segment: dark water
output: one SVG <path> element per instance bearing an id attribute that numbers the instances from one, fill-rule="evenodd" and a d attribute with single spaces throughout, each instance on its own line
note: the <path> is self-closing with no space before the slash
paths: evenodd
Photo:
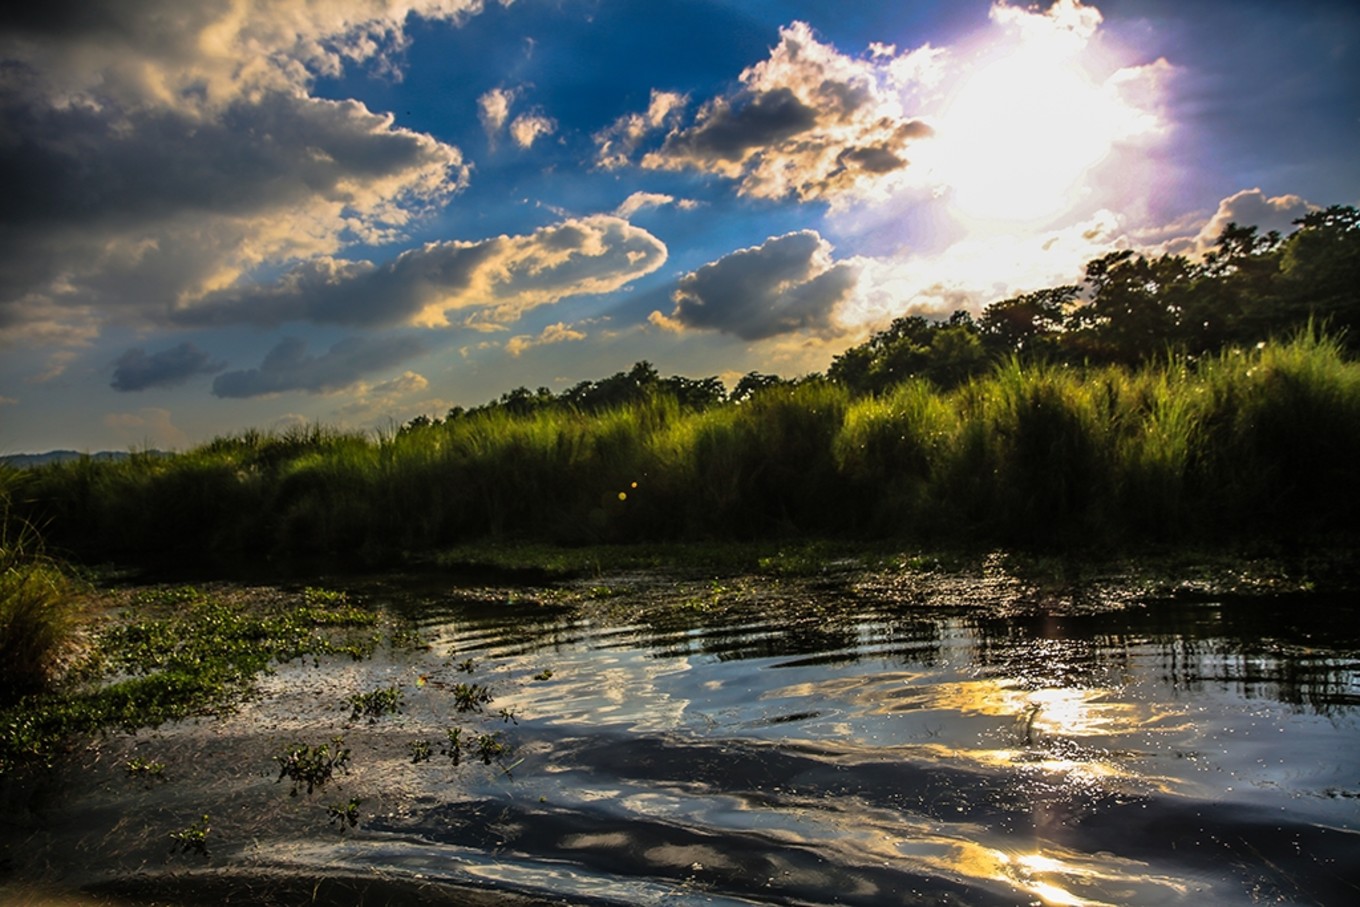
<path id="1" fill-rule="evenodd" d="M 1022 604 L 1001 595 L 928 599 L 884 588 L 801 593 L 796 602 L 748 585 L 740 596 L 715 583 L 679 589 L 667 608 L 628 610 L 626 590 L 603 609 L 427 592 L 402 606 L 418 616 L 431 650 L 372 661 L 286 666 L 264 683 L 261 698 L 222 724 L 188 724 L 109 743 L 55 777 L 6 847 L 11 877 L 71 886 L 131 877 L 188 878 L 210 872 L 311 872 L 475 887 L 548 899 L 625 904 L 1360 904 L 1360 620 L 1352 603 L 1311 597 Z M 322 742 L 337 733 L 353 750 L 353 770 L 314 796 L 289 797 L 269 758 L 288 739 Z M 490 764 L 438 754 L 447 727 L 500 735 L 510 750 Z M 393 684 L 405 691 L 405 711 L 373 723 L 349 722 L 346 694 Z M 167 855 L 166 835 L 207 811 L 215 818 L 210 855 Z M 496 697 L 481 716 L 456 712 L 451 693 L 458 683 L 483 683 Z M 166 781 L 134 781 L 119 766 L 129 753 L 166 761 Z M 359 827 L 341 831 L 326 821 L 324 804 L 360 797 Z M 417 739 L 434 743 L 431 761 L 412 764 L 407 746 Z"/>

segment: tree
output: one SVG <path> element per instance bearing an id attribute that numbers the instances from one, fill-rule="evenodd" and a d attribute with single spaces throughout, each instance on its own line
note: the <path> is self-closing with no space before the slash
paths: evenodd
<path id="1" fill-rule="evenodd" d="M 1143 257 L 1127 249 L 1107 254 L 1087 264 L 1085 286 L 1089 304 L 1072 310 L 1067 323 L 1078 332 L 1087 332 L 1097 342 L 1088 349 L 1100 358 L 1129 363 L 1144 361 L 1163 352 L 1173 341 L 1184 303 L 1194 275 L 1188 260 L 1181 256 Z"/>
<path id="2" fill-rule="evenodd" d="M 1360 349 L 1360 210 L 1350 206 L 1332 206 L 1324 210 L 1312 212 L 1295 222 L 1300 228 L 1284 241 L 1281 257 L 1282 290 L 1289 302 L 1290 313 L 1295 323 L 1313 317 L 1345 332 L 1344 342 L 1352 349 Z"/>
<path id="3" fill-rule="evenodd" d="M 729 401 L 736 403 L 742 403 L 764 389 L 784 385 L 790 383 L 776 375 L 752 371 L 742 377 L 729 395 Z"/>
<path id="4" fill-rule="evenodd" d="M 979 327 L 983 346 L 996 357 L 1013 354 L 1040 355 L 1049 352 L 1056 347 L 1068 311 L 1078 296 L 1081 288 L 1075 284 L 1040 290 L 992 303 L 982 312 Z"/>

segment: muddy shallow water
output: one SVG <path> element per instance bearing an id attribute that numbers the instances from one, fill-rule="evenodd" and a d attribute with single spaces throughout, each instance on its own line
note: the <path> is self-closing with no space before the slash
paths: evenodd
<path id="1" fill-rule="evenodd" d="M 565 590 L 461 586 L 447 577 L 363 582 L 353 596 L 415 619 L 429 648 L 280 666 L 237 713 L 100 741 L 6 795 L 0 899 L 133 897 L 177 901 L 388 903 L 512 901 L 620 904 L 1107 904 L 1360 903 L 1360 617 L 1352 602 L 1292 594 L 1160 596 L 1092 585 L 1075 594 L 1040 594 L 1005 576 L 934 575 L 825 581 L 605 577 Z M 273 757 L 291 742 L 324 743 L 339 735 L 351 752 L 350 770 L 311 794 L 291 795 Z M 403 711 L 371 721 L 350 719 L 349 694 L 394 686 L 402 688 Z M 453 727 L 468 741 L 495 734 L 506 749 L 485 763 L 466 749 L 457 765 L 441 749 Z M 169 834 L 209 815 L 208 855 L 171 852 Z M 481 684 L 494 696 L 481 713 L 457 711 L 458 684 Z M 129 775 L 124 765 L 134 755 L 166 764 L 159 779 Z M 357 797 L 356 828 L 326 812 Z M 411 743 L 430 742 L 429 760 L 413 763 Z"/>

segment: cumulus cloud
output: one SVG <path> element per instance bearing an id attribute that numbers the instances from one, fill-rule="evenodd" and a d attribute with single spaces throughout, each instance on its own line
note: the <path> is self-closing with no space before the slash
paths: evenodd
<path id="1" fill-rule="evenodd" d="M 780 41 L 769 58 L 741 72 L 738 90 L 703 103 L 690 124 L 670 129 L 661 147 L 641 157 L 642 166 L 655 169 L 694 169 L 738 180 L 740 194 L 773 199 L 793 196 L 801 200 L 830 199 L 882 191 L 884 181 L 908 167 L 908 146 L 933 132 L 925 122 L 904 113 L 900 78 L 917 76 L 926 70 L 897 64 L 879 44 L 867 59 L 854 59 L 819 41 L 808 24 L 796 22 L 780 30 Z M 601 144 L 601 161 L 616 160 L 638 144 L 646 130 L 625 128 L 620 121 Z M 627 121 L 630 128 L 644 121 Z"/>
<path id="2" fill-rule="evenodd" d="M 1163 247 L 1167 253 L 1199 256 L 1215 248 L 1219 238 L 1231 222 L 1241 226 L 1257 226 L 1259 235 L 1263 235 L 1273 230 L 1285 236 L 1295 230 L 1294 222 L 1318 207 L 1295 195 L 1268 196 L 1259 188 L 1242 190 L 1221 200 L 1215 212 L 1193 236 L 1181 235 L 1168 240 Z"/>
<path id="3" fill-rule="evenodd" d="M 330 393 L 353 386 L 368 374 L 390 368 L 423 352 L 423 346 L 417 340 L 405 337 L 371 338 L 356 337 L 341 341 L 320 356 L 308 355 L 306 342 L 296 338 L 285 338 L 269 351 L 258 368 L 227 372 L 214 379 L 212 393 L 219 398 L 246 398 L 299 390 L 311 393 Z"/>
<path id="4" fill-rule="evenodd" d="M 478 102 L 479 118 L 489 139 L 494 140 L 503 128 L 509 117 L 509 112 L 517 94 L 517 90 L 498 87 L 489 90 L 479 97 Z"/>
<path id="5" fill-rule="evenodd" d="M 642 210 L 673 205 L 683 210 L 691 210 L 698 207 L 698 202 L 692 199 L 677 199 L 669 194 L 639 191 L 631 194 L 615 211 L 616 216 L 627 219 Z"/>
<path id="6" fill-rule="evenodd" d="M 135 0 L 128 2 L 57 3 L 0 13 L 0 57 L 7 63 L 0 91 L 0 166 L 9 178 L 7 203 L 0 221 L 0 341 L 75 345 L 90 341 L 110 319 L 146 323 L 265 266 L 333 253 L 350 244 L 388 242 L 467 183 L 468 170 L 458 149 L 395 125 L 392 116 L 372 112 L 359 102 L 309 97 L 310 82 L 319 74 L 338 74 L 347 62 L 381 64 L 404 46 L 403 26 L 410 14 L 455 21 L 480 9 L 478 0 L 307 3 L 300 0 L 181 3 L 170 0 Z"/>
<path id="7" fill-rule="evenodd" d="M 594 137 L 598 147 L 597 162 L 601 167 L 612 169 L 628 165 L 635 151 L 648 136 L 660 130 L 677 126 L 689 97 L 681 93 L 652 89 L 647 112 L 625 114 Z"/>
<path id="8" fill-rule="evenodd" d="M 516 335 L 506 342 L 505 349 L 510 356 L 517 358 L 527 350 L 540 346 L 585 340 L 587 335 L 574 327 L 559 322 L 546 327 L 537 335 Z"/>
<path id="9" fill-rule="evenodd" d="M 110 386 L 119 391 L 138 391 L 153 387 L 172 387 L 182 384 L 195 375 L 216 373 L 224 369 L 227 364 L 212 360 L 210 355 L 188 341 L 171 348 L 150 355 L 140 348 L 130 349 L 119 357 L 115 363 L 113 376 Z"/>
<path id="10" fill-rule="evenodd" d="M 511 136 L 519 147 L 523 149 L 529 149 L 537 139 L 555 132 L 557 125 L 554 120 L 539 113 L 531 113 L 518 116 L 510 125 L 509 130 Z"/>
<path id="11" fill-rule="evenodd" d="M 792 332 L 834 332 L 832 316 L 835 309 L 849 298 L 858 280 L 858 269 L 850 264 L 832 261 L 830 245 L 814 231 L 807 230 L 770 238 L 759 246 L 736 251 L 681 277 L 673 295 L 676 307 L 670 317 L 654 312 L 651 323 L 672 330 L 678 327 L 716 330 L 748 340 L 758 340 Z"/>
<path id="12" fill-rule="evenodd" d="M 403 28 L 410 15 L 456 23 L 482 9 L 483 0 L 334 0 L 321 4 L 305 0 L 204 0 L 188 4 L 177 0 L 57 0 L 49 3 L 8 7 L 0 16 L 0 56 L 30 68 L 39 89 L 52 99 L 78 103 L 97 98 L 120 107 L 172 106 L 201 111 L 274 92 L 295 92 L 308 86 L 316 75 L 338 75 L 347 63 L 374 62 L 388 70 L 406 43 Z"/>
<path id="13" fill-rule="evenodd" d="M 228 289 L 211 295 L 200 305 L 177 313 L 179 322 L 194 324 L 252 323 L 274 325 L 293 320 L 362 326 L 408 324 L 436 327 L 450 325 L 450 313 L 462 310 L 471 322 L 494 326 L 515 321 L 527 310 L 572 296 L 611 292 L 660 267 L 668 257 L 665 245 L 649 233 L 615 216 L 597 215 L 543 227 L 528 235 L 501 236 L 475 242 L 440 242 L 409 250 L 384 265 L 320 257 L 299 265 L 270 286 Z"/>

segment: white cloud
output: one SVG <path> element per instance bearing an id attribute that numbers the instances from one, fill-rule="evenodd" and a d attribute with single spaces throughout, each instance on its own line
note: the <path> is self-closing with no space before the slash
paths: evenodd
<path id="1" fill-rule="evenodd" d="M 336 414 L 346 419 L 369 420 L 391 418 L 392 411 L 408 406 L 411 396 L 422 394 L 429 389 L 429 380 L 419 373 L 408 370 L 395 378 L 372 385 L 361 381 L 348 388 L 346 392 L 347 402 L 336 410 Z"/>
<path id="2" fill-rule="evenodd" d="M 836 311 L 836 323 L 844 332 L 878 329 L 900 315 L 915 314 L 943 318 L 960 309 L 977 315 L 987 304 L 1024 292 L 1081 281 L 1086 263 L 1113 249 L 1133 246 L 1119 218 L 1104 210 L 1079 223 L 1058 229 L 1027 233 L 1000 231 L 974 233 L 935 254 L 852 258 L 847 261 L 857 267 L 860 277 L 854 291 Z"/>
<path id="3" fill-rule="evenodd" d="M 347 64 L 367 62 L 392 71 L 393 54 L 405 48 L 404 27 L 411 15 L 457 23 L 482 9 L 482 0 L 268 0 L 86 0 L 77 13 L 61 3 L 26 7 L 21 17 L 12 17 L 0 32 L 0 56 L 29 68 L 35 88 L 59 107 L 174 108 L 203 115 L 277 92 L 295 94 L 306 90 L 317 75 L 338 75 Z"/>
<path id="4" fill-rule="evenodd" d="M 366 325 L 412 324 L 430 327 L 448 326 L 451 312 L 463 312 L 466 327 L 494 327 L 516 321 L 525 311 L 569 297 L 610 292 L 659 268 L 666 261 L 667 249 L 656 237 L 618 217 L 597 215 L 546 226 L 526 235 L 496 237 L 480 241 L 431 243 L 405 252 L 383 265 L 321 257 L 300 265 L 271 285 L 222 291 L 207 298 L 202 305 L 178 313 L 179 321 L 190 324 L 254 323 L 272 325 L 293 321 Z"/>
<path id="5" fill-rule="evenodd" d="M 931 135 L 927 123 L 907 115 L 902 106 L 902 79 L 923 72 L 884 56 L 885 46 L 875 44 L 869 59 L 854 59 L 819 41 L 806 23 L 796 22 L 780 31 L 780 41 L 767 59 L 740 73 L 741 87 L 730 95 L 713 98 L 701 106 L 690 125 L 671 129 L 660 148 L 642 156 L 642 166 L 655 169 L 695 169 L 738 180 L 740 194 L 775 199 L 793 196 L 803 201 L 883 194 L 908 166 L 908 146 Z"/>
<path id="6" fill-rule="evenodd" d="M 489 90 L 479 97 L 478 102 L 479 117 L 488 136 L 493 142 L 508 120 L 510 109 L 517 95 L 517 90 L 498 87 Z"/>
<path id="7" fill-rule="evenodd" d="M 537 335 L 515 335 L 505 345 L 505 350 L 512 357 L 517 358 L 523 353 L 530 349 L 541 346 L 585 340 L 588 335 L 572 326 L 559 322 L 546 327 Z"/>
<path id="8" fill-rule="evenodd" d="M 677 124 L 688 101 L 687 94 L 652 89 L 647 112 L 626 114 L 594 137 L 598 147 L 597 162 L 607 170 L 629 165 L 632 156 L 641 143 L 651 134 Z"/>
<path id="9" fill-rule="evenodd" d="M 558 126 L 554 120 L 539 113 L 519 115 L 510 125 L 509 131 L 518 146 L 523 149 L 529 149 L 538 138 L 552 134 Z"/>
<path id="10" fill-rule="evenodd" d="M 640 211 L 647 209 L 673 205 L 682 210 L 691 210 L 697 207 L 699 203 L 692 199 L 677 199 L 669 194 L 641 191 L 633 193 L 618 206 L 614 213 L 619 217 L 628 219 Z"/>
<path id="11" fill-rule="evenodd" d="M 1181 232 L 1164 242 L 1162 249 L 1171 254 L 1181 254 L 1197 257 L 1215 248 L 1219 238 L 1230 222 L 1241 226 L 1257 226 L 1259 236 L 1274 230 L 1285 236 L 1297 229 L 1293 223 L 1318 207 L 1298 196 L 1290 194 L 1269 197 L 1259 188 L 1242 190 L 1221 200 L 1214 214 L 1191 236 Z"/>

